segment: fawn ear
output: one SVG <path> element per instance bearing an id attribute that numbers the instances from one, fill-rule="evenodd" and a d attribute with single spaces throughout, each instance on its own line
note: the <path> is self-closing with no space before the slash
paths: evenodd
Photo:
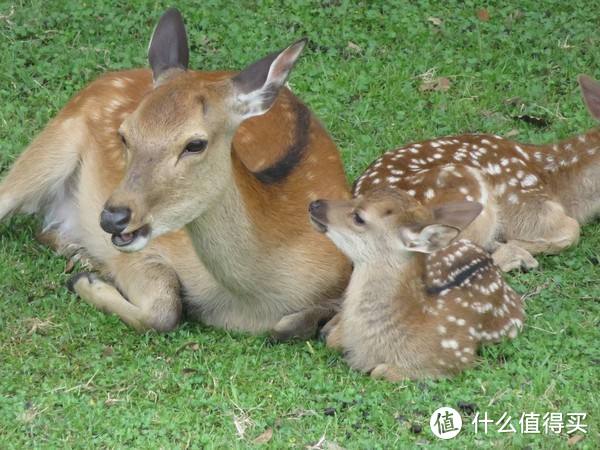
<path id="1" fill-rule="evenodd" d="M 459 234 L 460 230 L 454 227 L 438 224 L 434 224 L 426 226 L 419 231 L 415 231 L 415 229 L 401 228 L 401 238 L 407 250 L 415 252 L 426 253 L 432 253 L 448 245 Z"/>
<path id="2" fill-rule="evenodd" d="M 482 205 L 476 202 L 458 202 L 456 203 L 449 203 L 438 206 L 432 209 L 433 218 L 430 224 L 420 227 L 406 227 L 401 229 L 401 238 L 406 248 L 410 251 L 425 253 L 431 253 L 440 249 L 448 245 L 465 228 L 479 215 L 482 210 Z"/>
<path id="3" fill-rule="evenodd" d="M 188 69 L 189 57 L 189 52 L 186 31 L 181 13 L 176 8 L 169 8 L 161 17 L 153 33 L 148 50 L 148 58 L 153 74 L 154 83 L 157 84 L 164 79 L 164 75 L 174 69 L 179 71 Z"/>
<path id="4" fill-rule="evenodd" d="M 580 75 L 578 79 L 582 94 L 587 107 L 591 114 L 595 119 L 600 120 L 600 83 L 597 81 L 586 75 Z"/>
<path id="5" fill-rule="evenodd" d="M 448 203 L 437 206 L 432 209 L 433 217 L 433 222 L 436 223 L 454 227 L 460 230 L 464 229 L 477 218 L 483 209 L 483 206 L 477 202 L 463 201 L 465 202 L 456 202 Z"/>
<path id="6" fill-rule="evenodd" d="M 283 50 L 269 55 L 249 66 L 232 79 L 235 93 L 235 106 L 243 119 L 263 114 L 269 110 L 275 101 L 280 89 L 284 84 L 289 74 L 305 45 L 307 39 L 301 39 Z"/>

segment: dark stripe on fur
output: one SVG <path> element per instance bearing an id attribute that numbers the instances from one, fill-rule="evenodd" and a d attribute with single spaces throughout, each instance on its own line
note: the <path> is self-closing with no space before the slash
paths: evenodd
<path id="1" fill-rule="evenodd" d="M 469 267 L 455 276 L 454 279 L 441 286 L 427 286 L 426 291 L 428 295 L 438 294 L 444 290 L 459 286 L 468 279 L 476 272 L 480 269 L 490 265 L 491 263 L 490 259 L 487 258 Z"/>
<path id="2" fill-rule="evenodd" d="M 298 101 L 295 106 L 296 120 L 294 141 L 288 148 L 284 155 L 275 163 L 269 167 L 254 173 L 255 177 L 260 181 L 266 184 L 272 184 L 280 182 L 289 176 L 302 160 L 306 152 L 309 142 L 309 131 L 311 118 L 311 114 L 308 108 Z"/>

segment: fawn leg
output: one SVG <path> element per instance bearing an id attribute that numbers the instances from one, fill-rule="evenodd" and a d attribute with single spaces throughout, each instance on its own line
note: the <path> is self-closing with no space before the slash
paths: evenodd
<path id="1" fill-rule="evenodd" d="M 538 267 L 538 262 L 528 251 L 512 243 L 499 243 L 493 252 L 492 255 L 494 262 L 502 271 L 507 272 L 513 270 L 522 268 L 528 270 L 533 269 Z"/>
<path id="2" fill-rule="evenodd" d="M 322 303 L 306 309 L 302 311 L 284 316 L 275 326 L 272 332 L 272 337 L 278 341 L 283 341 L 295 338 L 302 339 L 309 339 L 316 336 L 319 326 L 333 317 L 340 308 L 342 299 L 329 299 Z"/>
<path id="3" fill-rule="evenodd" d="M 513 244 L 533 254 L 542 253 L 555 254 L 578 242 L 580 231 L 580 225 L 576 220 L 566 214 L 562 205 L 554 201 L 545 200 L 536 204 L 528 201 L 523 207 L 529 208 L 528 215 L 521 220 L 521 224 L 509 223 L 505 234 L 508 244 Z"/>

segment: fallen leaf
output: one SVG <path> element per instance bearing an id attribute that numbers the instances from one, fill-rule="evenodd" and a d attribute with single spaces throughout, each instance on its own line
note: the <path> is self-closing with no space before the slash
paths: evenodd
<path id="1" fill-rule="evenodd" d="M 181 345 L 175 352 L 175 356 L 184 350 L 188 349 L 193 351 L 197 351 L 200 349 L 200 345 L 196 342 L 191 341 L 193 342 L 188 342 Z"/>
<path id="2" fill-rule="evenodd" d="M 49 329 L 56 326 L 50 319 L 42 320 L 38 318 L 28 318 L 23 320 L 28 329 L 27 333 L 28 335 L 37 334 L 35 333 L 44 335 Z"/>
<path id="3" fill-rule="evenodd" d="M 360 53 L 364 50 L 360 46 L 350 41 L 349 41 L 347 45 L 347 49 L 351 50 L 357 53 Z"/>
<path id="4" fill-rule="evenodd" d="M 570 437 L 567 441 L 568 446 L 573 446 L 579 442 L 584 439 L 584 436 L 580 434 L 578 434 Z"/>
<path id="5" fill-rule="evenodd" d="M 112 346 L 107 346 L 103 349 L 102 354 L 102 356 L 105 357 L 111 356 L 114 352 L 114 350 Z"/>
<path id="6" fill-rule="evenodd" d="M 451 84 L 449 79 L 445 77 L 440 77 L 429 80 L 424 80 L 421 84 L 419 88 L 421 92 L 436 91 L 440 91 L 444 92 L 449 89 Z"/>
<path id="7" fill-rule="evenodd" d="M 477 12 L 477 16 L 480 21 L 484 21 L 485 22 L 489 21 L 490 17 L 489 12 L 485 9 L 479 9 Z"/>
<path id="8" fill-rule="evenodd" d="M 509 131 L 505 134 L 506 139 L 507 138 L 508 138 L 516 136 L 521 132 L 517 129 L 513 129 Z"/>
<path id="9" fill-rule="evenodd" d="M 266 443 L 270 441 L 273 435 L 273 431 L 272 428 L 267 428 L 263 433 L 256 437 L 253 441 L 254 444 L 262 444 Z"/>
<path id="10" fill-rule="evenodd" d="M 504 100 L 504 104 L 512 106 L 518 106 L 523 104 L 523 100 L 519 97 L 511 97 Z"/>
<path id="11" fill-rule="evenodd" d="M 75 266 L 75 261 L 71 258 L 66 262 L 64 270 L 64 273 L 68 273 L 67 274 L 72 272 Z"/>
<path id="12" fill-rule="evenodd" d="M 443 22 L 440 18 L 434 17 L 429 17 L 426 19 L 434 25 L 437 26 L 441 26 Z"/>

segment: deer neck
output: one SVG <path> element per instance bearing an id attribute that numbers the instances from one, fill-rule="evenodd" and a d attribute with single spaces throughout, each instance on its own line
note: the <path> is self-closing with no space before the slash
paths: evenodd
<path id="1" fill-rule="evenodd" d="M 225 175 L 228 179 L 222 180 L 225 187 L 220 195 L 206 211 L 186 227 L 198 256 L 217 281 L 231 292 L 247 296 L 253 294 L 253 290 L 260 291 L 260 286 L 254 286 L 255 280 L 263 278 L 271 253 L 268 245 L 261 241 L 261 234 L 257 223 L 272 211 L 265 207 L 266 188 L 243 163 L 232 149 L 230 156 L 230 172 Z"/>
<path id="2" fill-rule="evenodd" d="M 385 311 L 393 302 L 395 310 L 408 310 L 415 301 L 419 301 L 423 290 L 422 277 L 424 262 L 424 255 L 411 253 L 407 256 L 394 259 L 386 259 L 355 264 L 351 279 L 347 288 L 345 301 L 349 308 L 358 308 L 361 314 L 366 314 L 370 311 L 378 310 Z"/>
<path id="3" fill-rule="evenodd" d="M 600 214 L 600 128 L 594 128 L 588 132 L 547 147 L 546 161 L 543 166 L 544 171 L 549 174 L 548 179 L 552 190 L 567 210 L 567 213 L 581 222 L 585 222 L 596 215 Z"/>

